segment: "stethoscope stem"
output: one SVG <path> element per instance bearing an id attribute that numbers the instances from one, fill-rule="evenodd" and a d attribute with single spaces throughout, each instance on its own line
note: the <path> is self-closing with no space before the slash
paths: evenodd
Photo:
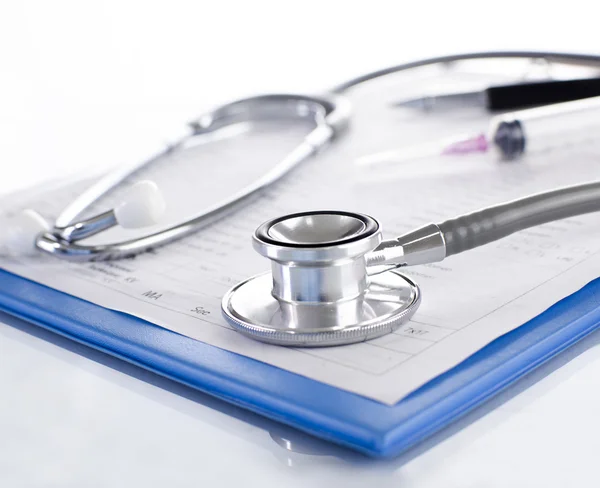
<path id="1" fill-rule="evenodd" d="M 600 211 L 600 181 L 548 191 L 490 207 L 447 220 L 439 224 L 430 224 L 393 239 L 385 240 L 373 251 L 366 255 L 367 266 L 375 269 L 368 274 L 377 274 L 387 266 L 400 267 L 431 263 L 443 260 L 447 257 L 493 242 L 525 229 L 558 220 L 593 212 Z"/>
<path id="2" fill-rule="evenodd" d="M 435 262 L 443 260 L 446 256 L 446 245 L 444 239 L 443 233 L 436 224 L 431 223 L 402 235 L 396 238 L 382 241 L 380 245 L 374 250 L 365 256 L 368 268 L 374 268 L 379 267 L 378 271 L 369 274 L 377 274 L 386 269 L 380 266 L 393 265 L 392 267 L 410 266 Z"/>

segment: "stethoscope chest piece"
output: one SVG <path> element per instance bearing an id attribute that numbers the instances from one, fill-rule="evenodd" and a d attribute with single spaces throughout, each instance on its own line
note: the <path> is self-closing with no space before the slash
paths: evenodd
<path id="1" fill-rule="evenodd" d="M 261 254 L 271 260 L 272 272 L 258 275 L 240 283 L 227 292 L 222 301 L 222 309 L 225 317 L 236 330 L 254 339 L 274 344 L 299 347 L 330 346 L 361 342 L 390 333 L 408 321 L 420 304 L 420 290 L 412 280 L 397 271 L 387 271 L 369 277 L 366 257 L 381 241 L 379 223 L 369 216 L 347 212 L 327 211 L 288 215 L 266 222 L 257 229 L 254 235 L 254 247 Z"/>

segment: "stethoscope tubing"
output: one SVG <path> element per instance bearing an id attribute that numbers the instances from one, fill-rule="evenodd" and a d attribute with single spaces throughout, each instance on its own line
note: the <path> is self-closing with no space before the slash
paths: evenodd
<path id="1" fill-rule="evenodd" d="M 343 94 L 359 84 L 394 73 L 431 65 L 478 59 L 513 58 L 545 59 L 550 61 L 600 67 L 600 55 L 528 51 L 499 51 L 495 52 L 477 52 L 435 57 L 406 63 L 365 74 L 338 85 L 324 95 L 317 97 L 299 95 L 270 95 L 255 97 L 230 104 L 214 111 L 211 116 L 203 117 L 192 127 L 194 131 L 209 132 L 212 127 L 220 128 L 227 124 L 230 114 L 236 116 L 243 112 L 244 104 L 249 104 L 250 109 L 255 109 L 258 104 L 284 100 L 287 96 L 290 102 L 313 103 L 320 106 L 324 114 L 319 120 L 317 127 L 293 152 L 277 164 L 273 169 L 239 192 L 203 211 L 190 220 L 173 225 L 166 229 L 128 241 L 97 245 L 91 245 L 64 238 L 60 229 L 66 218 L 73 220 L 100 197 L 135 171 L 155 160 L 164 153 L 143 163 L 139 163 L 117 174 L 110 175 L 81 195 L 57 220 L 57 225 L 53 230 L 40 236 L 36 244 L 38 248 L 62 258 L 76 261 L 115 259 L 131 256 L 149 249 L 161 246 L 201 229 L 226 214 L 238 210 L 240 204 L 276 182 L 303 161 L 314 154 L 343 130 L 350 117 L 349 103 Z M 182 146 L 181 142 L 169 148 L 167 152 L 176 150 Z M 447 239 L 452 240 L 450 230 Z"/>

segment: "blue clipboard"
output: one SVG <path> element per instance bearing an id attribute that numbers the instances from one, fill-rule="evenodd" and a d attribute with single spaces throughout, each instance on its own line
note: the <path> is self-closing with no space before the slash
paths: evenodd
<path id="1" fill-rule="evenodd" d="M 574 294 L 562 300 L 531 321 L 494 341 L 449 371 L 431 381 L 392 407 L 246 357 L 194 340 L 127 314 L 110 310 L 7 272 L 0 269 L 0 309 L 47 329 L 237 405 L 322 438 L 375 457 L 396 456 L 466 413 L 544 362 L 592 332 L 600 323 L 600 279 L 593 281 Z"/>

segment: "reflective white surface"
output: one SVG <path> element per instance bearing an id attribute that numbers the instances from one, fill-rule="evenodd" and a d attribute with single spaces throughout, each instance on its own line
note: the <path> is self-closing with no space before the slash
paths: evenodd
<path id="1" fill-rule="evenodd" d="M 130 159 L 215 103 L 262 91 L 316 91 L 358 74 L 409 59 L 460 51 L 522 48 L 590 51 L 597 43 L 597 7 L 589 2 L 569 2 L 569 9 L 549 9 L 540 2 L 504 1 L 490 20 L 480 2 L 372 2 L 365 4 L 306 1 L 289 16 L 289 6 L 276 2 L 198 2 L 5 2 L 0 8 L 0 107 L 1 193 L 58 175 L 110 166 Z M 0 487 L 79 487 L 296 486 L 457 487 L 596 487 L 598 483 L 597 453 L 600 449 L 600 354 L 598 333 L 551 362 L 475 412 L 399 458 L 389 462 L 372 461 L 301 437 L 285 428 L 4 315 L 0 317 Z M 290 439 L 305 452 L 315 450 L 322 455 L 298 454 L 283 449 Z"/>
<path id="2" fill-rule="evenodd" d="M 597 486 L 597 455 L 600 445 L 598 378 L 600 374 L 600 334 L 595 334 L 551 362 L 470 415 L 392 462 L 371 460 L 312 439 L 274 423 L 10 317 L 0 315 L 0 434 L 0 478 L 3 486 L 119 487 L 124 486 L 329 486 L 476 487 L 530 487 Z M 290 444 L 300 452 L 291 452 L 284 448 Z"/>

